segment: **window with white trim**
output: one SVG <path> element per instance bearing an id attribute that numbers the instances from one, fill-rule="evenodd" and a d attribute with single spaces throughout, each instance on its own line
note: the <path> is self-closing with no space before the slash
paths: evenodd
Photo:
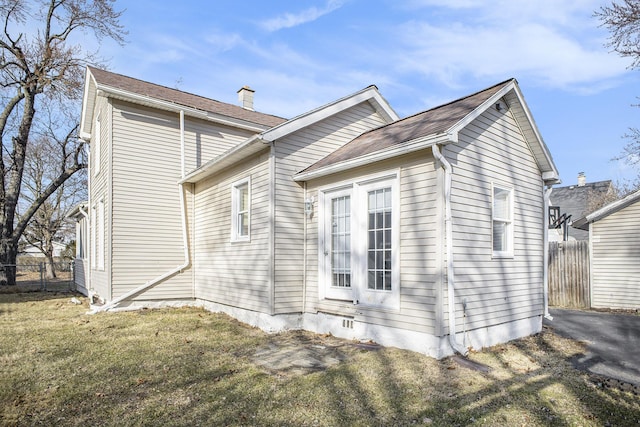
<path id="1" fill-rule="evenodd" d="M 336 189 L 331 188 L 319 191 L 319 242 L 320 298 L 345 300 L 360 304 L 389 308 L 399 308 L 399 190 L 397 173 L 359 182 Z"/>
<path id="2" fill-rule="evenodd" d="M 96 241 L 97 247 L 96 249 L 97 253 L 97 268 L 100 270 L 104 270 L 105 264 L 105 241 L 104 237 L 105 231 L 105 214 L 104 201 L 100 200 L 98 204 L 97 219 L 97 237 Z"/>
<path id="3" fill-rule="evenodd" d="M 92 269 L 97 269 L 97 262 L 96 264 L 97 257 L 97 250 L 96 252 L 97 244 L 97 209 L 95 205 L 91 207 L 91 211 L 90 222 L 91 220 L 90 230 L 91 234 L 90 241 L 91 248 L 90 253 L 90 264 Z"/>
<path id="4" fill-rule="evenodd" d="M 251 206 L 250 183 L 250 178 L 246 178 L 232 184 L 231 190 L 232 192 L 232 220 L 231 241 L 250 241 L 250 212 Z"/>
<path id="5" fill-rule="evenodd" d="M 99 114 L 96 119 L 95 128 L 95 132 L 94 141 L 95 145 L 94 154 L 94 175 L 98 175 L 100 170 L 101 156 L 101 118 Z"/>
<path id="6" fill-rule="evenodd" d="M 392 290 L 392 240 L 391 236 L 393 230 L 391 222 L 392 218 L 392 189 L 389 187 L 369 191 L 367 195 L 368 203 L 368 213 L 367 217 L 368 227 L 368 246 L 367 285 L 368 289 L 382 290 Z"/>
<path id="7" fill-rule="evenodd" d="M 493 255 L 498 257 L 513 256 L 513 190 L 508 188 L 493 185 L 492 210 L 492 239 Z"/>
<path id="8" fill-rule="evenodd" d="M 351 199 L 350 195 L 343 195 L 331 199 L 331 278 L 331 286 L 339 288 L 351 288 Z"/>

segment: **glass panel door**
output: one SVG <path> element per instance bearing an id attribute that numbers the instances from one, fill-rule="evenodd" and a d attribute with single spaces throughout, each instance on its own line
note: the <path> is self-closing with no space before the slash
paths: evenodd
<path id="1" fill-rule="evenodd" d="M 324 212 L 324 259 L 325 297 L 334 299 L 353 300 L 352 286 L 353 282 L 352 277 L 352 199 L 350 190 L 339 190 L 325 193 Z"/>

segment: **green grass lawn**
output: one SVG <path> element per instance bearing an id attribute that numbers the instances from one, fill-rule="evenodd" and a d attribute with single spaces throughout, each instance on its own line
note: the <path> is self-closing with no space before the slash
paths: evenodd
<path id="1" fill-rule="evenodd" d="M 602 386 L 600 380 L 574 370 L 566 359 L 583 351 L 581 345 L 548 332 L 469 355 L 471 360 L 490 366 L 488 373 L 466 368 L 450 359 L 440 361 L 412 352 L 372 346 L 358 346 L 351 342 L 302 332 L 269 335 L 222 315 L 191 308 L 152 310 L 87 315 L 87 300 L 80 297 L 82 305 L 72 304 L 70 294 L 17 293 L 0 295 L 0 425 L 67 425 L 88 426 L 109 425 L 216 426 L 220 425 L 337 426 L 401 425 L 620 426 L 640 425 L 640 397 L 627 391 Z M 270 369 L 260 362 L 265 349 L 282 346 L 330 349 L 340 362 L 325 369 Z"/>

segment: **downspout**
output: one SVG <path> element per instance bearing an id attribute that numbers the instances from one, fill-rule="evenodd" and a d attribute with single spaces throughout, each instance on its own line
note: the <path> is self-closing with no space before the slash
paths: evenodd
<path id="1" fill-rule="evenodd" d="M 155 285 L 176 274 L 180 273 L 191 265 L 186 212 L 186 201 L 184 187 L 184 183 L 179 183 L 180 202 L 182 226 L 183 241 L 184 259 L 184 263 L 169 271 L 124 294 L 104 305 L 91 310 L 88 314 L 93 314 L 115 308 L 118 304 L 127 299 L 142 292 Z M 182 163 L 181 168 L 182 177 L 184 177 L 184 167 L 185 151 L 184 136 L 184 113 L 181 109 L 180 114 L 180 129 L 181 151 L 181 159 Z"/>
<path id="2" fill-rule="evenodd" d="M 184 127 L 185 129 L 184 122 L 184 111 L 180 110 L 179 114 L 180 126 L 180 136 L 181 158 L 181 178 L 185 178 L 185 148 Z"/>
<path id="3" fill-rule="evenodd" d="M 93 234 L 92 227 L 93 227 L 92 220 L 87 211 L 86 215 L 87 221 L 87 234 L 86 238 L 88 243 L 87 248 L 88 270 L 89 270 L 88 274 L 89 280 L 87 286 L 87 291 L 90 303 L 93 300 L 94 292 L 91 284 L 92 282 L 92 268 L 94 260 L 92 258 L 92 248 L 94 243 L 92 238 Z M 90 210 L 92 205 L 91 190 L 91 177 L 93 173 L 91 166 L 92 159 L 91 156 L 91 140 L 82 139 L 86 142 L 90 145 L 85 145 L 87 153 L 87 160 L 88 164 L 87 173 L 87 184 L 88 190 L 87 205 Z"/>
<path id="4" fill-rule="evenodd" d="M 543 230 L 543 255 L 544 259 L 543 266 L 543 291 L 544 317 L 549 320 L 553 320 L 553 318 L 550 314 L 548 301 L 549 293 L 549 276 L 548 272 L 549 256 L 549 238 L 548 233 L 550 197 L 552 191 L 552 187 L 548 187 L 544 192 L 544 211 L 543 215 L 544 219 Z M 543 188 L 544 190 L 544 183 Z"/>
<path id="5" fill-rule="evenodd" d="M 303 278 L 302 301 L 302 314 L 306 313 L 306 305 L 307 283 L 307 237 L 308 225 L 307 223 L 310 218 L 306 212 L 307 192 L 307 183 L 305 180 L 304 185 L 304 200 L 305 212 L 303 213 L 304 217 L 303 230 L 304 235 L 303 242 Z"/>
<path id="6" fill-rule="evenodd" d="M 85 253 L 88 253 L 87 259 L 89 259 L 88 268 L 89 270 L 88 275 L 86 271 L 84 271 L 85 277 L 88 277 L 88 283 L 86 283 L 86 286 L 89 299 L 91 300 L 92 295 L 91 284 L 91 269 L 90 250 L 92 242 L 90 242 L 90 236 L 89 238 L 90 230 L 90 221 L 89 214 L 83 210 L 82 206 L 79 206 L 79 212 L 84 216 L 86 220 L 85 239 L 85 243 L 87 243 L 85 249 Z"/>
<path id="7" fill-rule="evenodd" d="M 448 306 L 449 334 L 449 342 L 454 351 L 459 353 L 464 356 L 468 355 L 468 350 L 462 345 L 457 342 L 456 337 L 455 300 L 455 284 L 454 271 L 453 248 L 453 235 L 451 205 L 451 192 L 452 168 L 450 164 L 441 153 L 438 145 L 434 144 L 432 150 L 434 156 L 440 163 L 444 171 L 445 177 L 444 193 L 445 199 L 445 222 L 446 244 L 447 268 L 447 284 Z"/>

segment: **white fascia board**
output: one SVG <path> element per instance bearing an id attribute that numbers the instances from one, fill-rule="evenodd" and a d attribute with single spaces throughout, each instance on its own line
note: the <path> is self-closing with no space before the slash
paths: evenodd
<path id="1" fill-rule="evenodd" d="M 84 89 L 82 106 L 81 115 L 80 127 L 79 132 L 82 138 L 85 139 L 89 139 L 91 135 L 91 131 L 86 129 L 86 123 L 90 126 L 92 122 L 93 116 L 94 104 L 89 105 L 88 102 L 89 94 L 92 89 L 89 87 L 93 86 L 95 88 L 96 84 L 95 80 L 88 67 L 87 66 L 85 74 L 85 85 Z M 81 135 L 89 136 L 86 138 Z M 95 97 L 94 100 L 95 103 Z"/>
<path id="2" fill-rule="evenodd" d="M 209 161 L 203 165 L 187 174 L 185 177 L 178 182 L 179 184 L 188 183 L 195 183 L 229 166 L 234 164 L 243 159 L 262 150 L 266 145 L 259 135 L 255 135 L 217 157 Z"/>
<path id="3" fill-rule="evenodd" d="M 457 134 L 460 131 L 510 92 L 513 90 L 517 98 L 536 138 L 536 142 L 540 147 L 546 161 L 551 167 L 552 171 L 543 171 L 543 180 L 550 184 L 559 183 L 559 173 L 554 163 L 549 151 L 544 142 L 531 113 L 518 86 L 514 80 L 513 80 L 497 92 L 480 105 L 474 110 L 450 128 L 448 132 Z"/>
<path id="4" fill-rule="evenodd" d="M 106 94 L 119 99 L 170 111 L 175 112 L 183 111 L 185 115 L 234 127 L 256 132 L 262 132 L 270 127 L 255 124 L 241 120 L 237 120 L 229 117 L 185 106 L 172 102 L 166 101 L 108 86 L 102 85 L 98 85 L 96 90 L 101 90 Z"/>
<path id="5" fill-rule="evenodd" d="M 265 140 L 271 142 L 304 128 L 354 106 L 366 101 L 372 102 L 376 111 L 380 112 L 384 117 L 390 123 L 399 119 L 399 117 L 377 90 L 374 86 L 370 86 L 358 92 L 340 99 L 291 119 L 264 132 L 263 137 Z"/>
<path id="6" fill-rule="evenodd" d="M 548 185 L 560 184 L 562 182 L 561 181 L 556 171 L 546 171 L 542 173 L 542 178 L 545 184 Z"/>
<path id="7" fill-rule="evenodd" d="M 328 166 L 315 170 L 307 172 L 302 172 L 294 175 L 293 180 L 297 182 L 307 181 L 340 172 L 352 169 L 360 166 L 364 166 L 371 163 L 389 159 L 399 156 L 428 148 L 435 144 L 449 144 L 457 141 L 457 134 L 437 134 L 419 138 L 399 144 L 397 148 L 386 149 Z"/>
<path id="8" fill-rule="evenodd" d="M 634 203 L 640 199 L 640 190 L 639 190 L 621 199 L 611 203 L 586 216 L 586 222 L 591 223 L 597 221 L 626 207 Z"/>
<path id="9" fill-rule="evenodd" d="M 536 137 L 536 139 L 544 155 L 546 160 L 550 166 L 552 170 L 554 179 L 558 182 L 560 181 L 559 176 L 559 172 L 554 162 L 550 152 L 540 133 L 536 123 L 534 119 L 523 95 L 518 85 L 514 83 L 513 88 L 518 98 L 518 99 Z"/>
<path id="10" fill-rule="evenodd" d="M 448 132 L 456 134 L 468 125 L 482 114 L 492 105 L 493 105 L 515 87 L 514 81 L 512 81 L 504 87 L 489 98 L 470 113 L 463 118 L 455 124 L 449 128 Z"/>
<path id="11" fill-rule="evenodd" d="M 71 208 L 69 212 L 65 215 L 65 218 L 71 218 L 75 217 L 81 213 L 81 209 L 86 209 L 86 206 L 87 208 L 89 202 L 85 200 L 77 204 Z"/>

